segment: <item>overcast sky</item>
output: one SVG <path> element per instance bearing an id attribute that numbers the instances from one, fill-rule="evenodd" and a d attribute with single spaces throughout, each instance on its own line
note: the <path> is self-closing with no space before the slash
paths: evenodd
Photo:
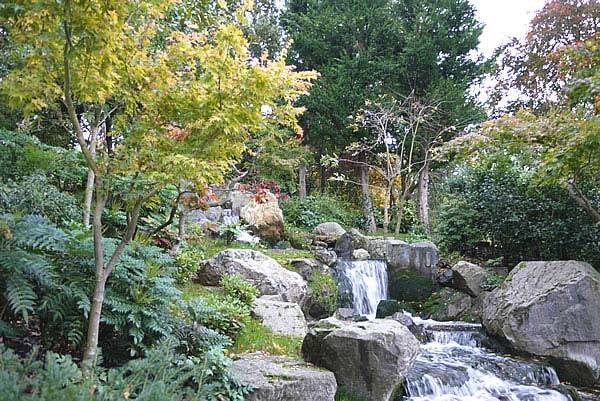
<path id="1" fill-rule="evenodd" d="M 469 0 L 474 4 L 478 11 L 478 17 L 485 25 L 485 29 L 482 35 L 480 47 L 482 52 L 487 56 L 490 56 L 495 48 L 508 41 L 508 39 L 514 36 L 521 37 L 527 33 L 530 21 L 536 12 L 543 7 L 545 0 Z"/>

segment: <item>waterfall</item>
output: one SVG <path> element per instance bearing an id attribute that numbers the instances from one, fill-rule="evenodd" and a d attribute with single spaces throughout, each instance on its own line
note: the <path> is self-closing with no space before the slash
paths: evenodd
<path id="1" fill-rule="evenodd" d="M 370 318 L 375 318 L 378 302 L 388 298 L 388 283 L 387 266 L 385 262 L 376 260 L 352 261 L 346 260 L 338 261 L 337 269 L 350 282 L 353 299 L 353 308 L 355 313 L 361 315 L 365 315 Z"/>
<path id="2" fill-rule="evenodd" d="M 485 335 L 481 325 L 461 322 L 440 322 L 413 317 L 413 321 L 424 329 L 427 340 L 421 347 L 421 354 L 407 373 L 404 385 L 405 401 L 574 401 L 569 395 L 560 392 L 554 387 L 560 383 L 554 369 L 544 363 L 500 355 L 483 346 Z M 596 398 L 588 398 L 582 394 L 582 400 L 591 400 Z"/>

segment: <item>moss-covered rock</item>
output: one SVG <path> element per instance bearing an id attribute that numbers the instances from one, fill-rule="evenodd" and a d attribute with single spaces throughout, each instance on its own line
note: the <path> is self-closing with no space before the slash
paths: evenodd
<path id="1" fill-rule="evenodd" d="M 415 302 L 424 301 L 430 297 L 435 290 L 435 285 L 433 281 L 430 277 L 425 277 L 409 270 L 393 270 L 390 272 L 389 283 L 390 298 L 403 302 Z"/>

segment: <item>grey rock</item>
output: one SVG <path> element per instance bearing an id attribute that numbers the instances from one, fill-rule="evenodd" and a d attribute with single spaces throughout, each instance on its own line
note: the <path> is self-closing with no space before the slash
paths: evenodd
<path id="1" fill-rule="evenodd" d="M 245 398 L 249 401 L 334 401 L 337 386 L 334 374 L 324 370 L 316 368 L 305 363 L 289 357 L 268 355 L 261 353 L 251 353 L 236 356 L 233 362 L 232 371 L 240 380 L 244 384 L 251 385 L 255 390 Z"/>
<path id="2" fill-rule="evenodd" d="M 488 274 L 483 267 L 464 261 L 460 261 L 452 267 L 452 287 L 473 297 L 477 297 L 481 292 L 481 284 Z"/>
<path id="3" fill-rule="evenodd" d="M 352 258 L 355 260 L 367 260 L 371 258 L 371 256 L 367 250 L 363 249 L 355 249 L 352 254 Z"/>
<path id="4" fill-rule="evenodd" d="M 292 259 L 288 261 L 292 266 L 296 272 L 302 276 L 305 280 L 309 280 L 313 273 L 317 271 L 323 271 L 324 267 L 321 263 L 314 259 L 304 258 L 297 259 Z"/>
<path id="5" fill-rule="evenodd" d="M 307 292 L 307 284 L 299 274 L 285 269 L 273 259 L 257 251 L 245 249 L 227 249 L 200 264 L 197 276 L 197 281 L 204 285 L 217 286 L 223 274 L 238 274 L 256 286 L 261 295 L 280 295 L 285 302 L 293 302 L 301 304 Z"/>
<path id="6" fill-rule="evenodd" d="M 337 255 L 335 251 L 324 249 L 317 249 L 313 251 L 313 253 L 316 259 L 320 262 L 328 266 L 333 266 L 337 261 Z"/>
<path id="7" fill-rule="evenodd" d="M 423 327 L 416 324 L 411 317 L 402 312 L 397 312 L 390 316 L 386 318 L 391 319 L 399 322 L 404 326 L 408 328 L 411 333 L 420 341 L 425 342 L 427 337 L 426 333 Z"/>
<path id="8" fill-rule="evenodd" d="M 318 225 L 313 229 L 313 233 L 319 236 L 336 237 L 336 240 L 340 238 L 346 231 L 341 225 L 336 222 L 326 222 Z"/>
<path id="9" fill-rule="evenodd" d="M 354 314 L 354 310 L 351 308 L 338 308 L 335 314 L 335 318 L 342 320 L 350 320 L 353 318 Z"/>
<path id="10" fill-rule="evenodd" d="M 446 286 L 451 287 L 453 284 L 454 275 L 454 271 L 451 269 L 445 269 L 441 270 L 438 270 L 438 272 L 436 276 L 436 282 L 442 286 Z"/>
<path id="11" fill-rule="evenodd" d="M 452 267 L 452 287 L 473 297 L 476 297 L 480 295 L 482 290 L 481 285 L 488 274 L 485 269 L 477 265 L 464 261 L 460 261 Z"/>
<path id="12" fill-rule="evenodd" d="M 389 265 L 390 269 L 403 270 L 411 270 L 434 280 L 439 258 L 439 252 L 436 246 L 432 243 L 428 241 L 418 243 L 410 245 L 405 242 L 391 238 L 381 237 L 373 237 L 365 236 L 355 229 L 351 229 L 341 236 L 335 245 L 335 250 L 340 258 L 352 258 L 353 252 L 358 249 L 363 249 L 367 251 L 372 259 L 377 259 L 384 260 Z"/>
<path id="13" fill-rule="evenodd" d="M 410 268 L 419 272 L 423 275 L 427 275 L 434 278 L 437 270 L 437 264 L 439 260 L 439 251 L 436 245 L 429 241 L 425 241 L 409 245 L 411 248 Z"/>
<path id="14" fill-rule="evenodd" d="M 600 273 L 587 263 L 574 261 L 555 261 L 551 262 L 522 262 L 513 269 L 502 285 L 494 290 L 485 298 L 483 308 L 483 323 L 488 332 L 508 341 L 514 349 L 541 356 L 550 357 L 561 378 L 576 385 L 591 386 L 600 381 Z"/>
<path id="15" fill-rule="evenodd" d="M 232 214 L 236 216 L 240 216 L 241 210 L 246 205 L 251 202 L 253 194 L 247 191 L 243 191 L 235 190 L 230 193 L 229 197 L 231 204 Z"/>
<path id="16" fill-rule="evenodd" d="M 404 380 L 404 376 L 420 353 L 420 343 L 405 326 L 391 319 L 378 319 L 362 322 L 343 322 L 333 318 L 329 318 L 319 322 L 310 329 L 303 343 L 302 352 L 305 360 L 334 372 L 338 385 L 347 391 L 371 401 L 388 401 Z"/>
<path id="17" fill-rule="evenodd" d="M 303 313 L 299 305 L 295 303 L 285 302 L 264 297 L 260 297 L 253 302 L 252 309 L 253 314 L 261 320 L 262 324 L 268 327 L 275 333 L 305 337 L 307 330 L 307 324 Z"/>
<path id="18" fill-rule="evenodd" d="M 217 206 L 218 207 L 211 207 L 204 212 L 207 219 L 214 222 L 220 222 L 223 211 L 222 213 L 222 208 Z"/>

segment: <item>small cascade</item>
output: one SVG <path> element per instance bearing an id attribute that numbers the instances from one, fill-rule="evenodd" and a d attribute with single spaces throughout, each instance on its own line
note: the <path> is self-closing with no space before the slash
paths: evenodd
<path id="1" fill-rule="evenodd" d="M 496 354 L 481 346 L 485 337 L 480 325 L 460 322 L 439 322 L 413 318 L 415 323 L 422 326 L 427 336 L 428 341 L 422 345 L 422 353 L 407 374 L 405 385 L 405 401 L 572 401 L 571 397 L 552 388 L 560 382 L 553 368 L 541 363 L 522 360 Z"/>
<path id="2" fill-rule="evenodd" d="M 384 261 L 373 260 L 355 261 L 343 260 L 338 262 L 336 269 L 349 281 L 352 292 L 354 313 L 361 315 L 365 315 L 370 318 L 375 318 L 377 308 L 379 301 L 384 300 L 388 298 L 388 281 L 387 266 Z"/>

